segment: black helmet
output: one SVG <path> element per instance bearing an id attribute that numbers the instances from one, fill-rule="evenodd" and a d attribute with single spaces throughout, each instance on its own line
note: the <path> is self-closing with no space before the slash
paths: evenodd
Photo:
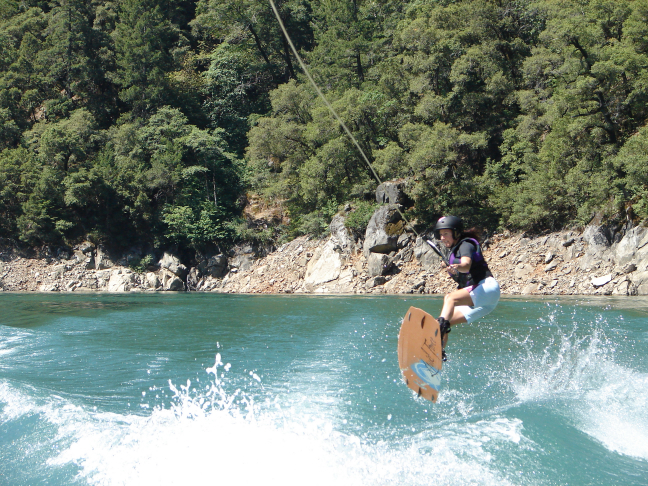
<path id="1" fill-rule="evenodd" d="M 463 221 L 459 217 L 453 216 L 444 216 L 439 219 L 434 228 L 434 232 L 435 238 L 440 239 L 440 230 L 445 229 L 451 229 L 453 232 L 453 236 L 455 239 L 459 237 L 463 231 Z"/>

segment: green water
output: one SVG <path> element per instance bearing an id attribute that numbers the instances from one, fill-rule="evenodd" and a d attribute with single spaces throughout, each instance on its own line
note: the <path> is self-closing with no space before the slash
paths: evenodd
<path id="1" fill-rule="evenodd" d="M 195 294 L 0 294 L 0 485 L 134 484 L 437 485 L 648 485 L 648 301 L 640 298 L 540 299 L 505 298 L 483 322 L 458 326 L 452 331 L 438 404 L 416 398 L 401 381 L 395 352 L 400 320 L 411 304 L 438 315 L 441 298 L 411 297 L 234 296 Z"/>

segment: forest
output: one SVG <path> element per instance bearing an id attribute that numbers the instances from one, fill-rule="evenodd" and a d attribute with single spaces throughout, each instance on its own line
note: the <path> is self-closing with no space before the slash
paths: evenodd
<path id="1" fill-rule="evenodd" d="M 376 181 L 358 151 L 304 75 L 267 0 L 0 0 L 0 237 L 32 247 L 70 244 L 86 239 L 116 248 L 173 246 L 201 251 L 245 240 L 282 241 L 303 234 L 321 235 L 334 214 L 347 207 L 351 229 L 362 230 L 375 206 Z M 648 0 L 275 0 L 278 12 L 296 48 L 320 89 L 356 138 L 381 180 L 403 180 L 410 201 L 405 214 L 424 230 L 443 214 L 454 214 L 492 231 L 510 230 L 536 233 L 586 225 L 593 220 L 640 224 L 648 219 Z M 248 223 L 242 210 L 251 195 L 286 212 L 289 224 L 255 228 Z"/>

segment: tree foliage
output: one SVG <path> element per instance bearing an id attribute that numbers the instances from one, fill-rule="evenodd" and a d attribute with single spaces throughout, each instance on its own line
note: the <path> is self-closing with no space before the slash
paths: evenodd
<path id="1" fill-rule="evenodd" d="M 0 8 L 0 235 L 33 245 L 70 243 L 86 236 L 111 245 L 175 245 L 197 249 L 233 241 L 241 231 L 241 205 L 247 190 L 287 207 L 291 221 L 289 233 L 320 233 L 343 204 L 352 204 L 353 231 L 362 231 L 376 184 L 372 170 L 304 77 L 267 1 L 253 0 L 209 0 L 29 1 L 5 0 Z M 494 2 L 486 0 L 275 0 L 293 42 L 322 90 L 351 132 L 381 179 L 402 179 L 413 204 L 407 210 L 423 226 L 441 215 L 454 213 L 483 226 L 539 231 L 589 223 L 594 215 L 640 221 L 648 217 L 648 0 L 509 0 Z"/>

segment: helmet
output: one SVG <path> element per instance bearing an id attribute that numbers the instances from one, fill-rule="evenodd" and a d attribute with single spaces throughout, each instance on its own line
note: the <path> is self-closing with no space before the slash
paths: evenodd
<path id="1" fill-rule="evenodd" d="M 453 232 L 453 236 L 455 239 L 458 238 L 463 231 L 463 221 L 459 217 L 453 216 L 444 216 L 439 219 L 434 228 L 434 234 L 437 239 L 440 239 L 440 230 L 445 229 L 451 229 Z"/>

